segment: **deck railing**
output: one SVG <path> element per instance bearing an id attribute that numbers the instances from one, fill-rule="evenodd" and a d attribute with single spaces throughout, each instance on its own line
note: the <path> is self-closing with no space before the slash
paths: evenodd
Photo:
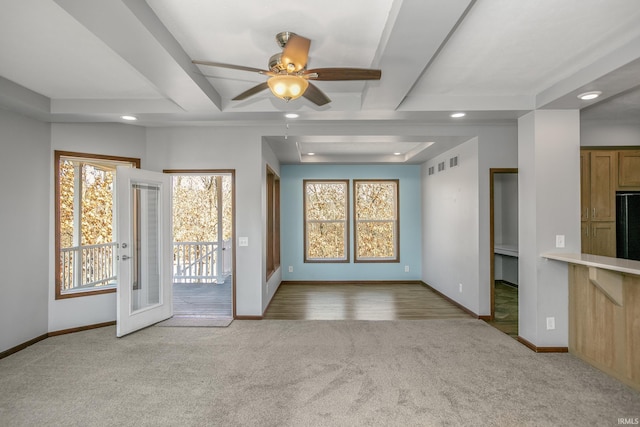
<path id="1" fill-rule="evenodd" d="M 68 291 L 107 285 L 115 282 L 116 278 L 114 262 L 114 250 L 117 244 L 114 242 L 104 244 L 80 246 L 65 248 L 61 248 L 60 252 L 61 272 L 60 270 L 61 290 Z"/>
<path id="2" fill-rule="evenodd" d="M 232 262 L 231 239 L 220 242 L 173 242 L 173 283 L 221 283 L 231 274 Z M 116 267 L 114 261 L 116 242 L 102 244 L 61 248 L 60 271 L 61 291 L 72 291 L 112 284 L 116 282 Z"/>
<path id="3" fill-rule="evenodd" d="M 227 240 L 220 242 L 173 242 L 173 279 L 174 283 L 222 283 L 226 277 L 231 274 L 231 240 Z"/>

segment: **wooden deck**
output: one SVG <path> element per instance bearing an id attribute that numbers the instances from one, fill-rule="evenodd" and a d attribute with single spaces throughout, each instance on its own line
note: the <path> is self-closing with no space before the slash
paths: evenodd
<path id="1" fill-rule="evenodd" d="M 280 286 L 263 317 L 265 319 L 298 320 L 387 320 L 466 318 L 471 317 L 459 308 L 444 299 L 428 288 L 419 284 L 321 284 L 287 283 Z"/>
<path id="2" fill-rule="evenodd" d="M 230 276 L 223 284 L 195 284 L 173 283 L 173 304 L 174 316 L 193 316 L 202 317 L 225 318 L 233 317 L 232 298 L 232 283 Z"/>

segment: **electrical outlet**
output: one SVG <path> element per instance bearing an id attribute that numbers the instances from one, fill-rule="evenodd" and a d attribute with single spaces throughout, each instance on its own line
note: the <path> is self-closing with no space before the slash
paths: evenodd
<path id="1" fill-rule="evenodd" d="M 288 268 L 288 272 L 291 273 L 293 272 L 293 266 L 289 266 Z"/>
<path id="2" fill-rule="evenodd" d="M 548 317 L 546 318 L 547 330 L 554 330 L 555 328 L 555 318 L 553 317 Z"/>
<path id="3" fill-rule="evenodd" d="M 462 283 L 459 283 L 459 292 L 462 293 L 463 291 L 463 287 Z"/>
<path id="4" fill-rule="evenodd" d="M 405 265 L 404 270 L 405 272 L 409 272 L 410 270 L 410 269 L 409 265 Z"/>
<path id="5" fill-rule="evenodd" d="M 565 246 L 565 236 L 563 235 L 556 235 L 556 248 L 564 248 Z"/>

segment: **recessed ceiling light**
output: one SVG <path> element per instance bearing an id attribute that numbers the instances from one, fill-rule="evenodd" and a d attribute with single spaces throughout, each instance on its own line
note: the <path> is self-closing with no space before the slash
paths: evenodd
<path id="1" fill-rule="evenodd" d="M 136 121 L 137 119 L 137 117 L 130 115 L 125 115 L 121 116 L 121 119 L 129 121 Z"/>
<path id="2" fill-rule="evenodd" d="M 451 113 L 450 117 L 455 118 L 460 118 L 465 116 L 467 114 L 463 112 L 461 112 Z"/>
<path id="3" fill-rule="evenodd" d="M 286 116 L 284 117 L 292 119 L 300 117 L 299 116 L 299 114 L 295 113 L 288 113 L 284 115 Z"/>
<path id="4" fill-rule="evenodd" d="M 392 153 L 397 156 L 401 155 L 403 153 L 397 152 Z"/>
<path id="5" fill-rule="evenodd" d="M 588 92 L 582 93 L 578 95 L 578 98 L 582 100 L 591 100 L 596 98 L 600 96 L 603 93 L 600 91 L 592 91 Z"/>
<path id="6" fill-rule="evenodd" d="M 307 155 L 312 156 L 316 155 L 315 154 L 314 152 L 309 152 L 311 153 L 307 153 Z"/>

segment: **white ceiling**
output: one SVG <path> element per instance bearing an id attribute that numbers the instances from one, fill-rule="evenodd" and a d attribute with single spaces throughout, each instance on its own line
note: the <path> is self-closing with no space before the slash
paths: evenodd
<path id="1" fill-rule="evenodd" d="M 264 136 L 282 162 L 419 163 L 468 139 L 470 135 L 399 135 L 377 130 L 354 135 L 348 126 L 385 123 L 395 126 L 414 123 L 448 124 L 514 122 L 520 115 L 537 108 L 584 108 L 583 120 L 616 120 L 640 124 L 640 2 L 631 0 L 538 0 L 534 1 L 486 0 L 325 0 L 316 2 L 272 0 L 34 0 L 4 1 L 0 5 L 0 106 L 50 122 L 119 122 L 122 113 L 139 116 L 138 126 L 159 126 L 216 124 L 258 126 L 296 122 L 296 132 Z M 315 82 L 333 101 L 320 108 L 303 98 L 287 103 L 264 91 L 241 102 L 230 99 L 266 79 L 258 73 L 194 65 L 191 60 L 205 60 L 266 69 L 271 55 L 280 51 L 274 34 L 290 30 L 311 39 L 309 68 L 328 67 L 381 68 L 381 81 Z M 576 94 L 594 89 L 604 92 L 599 101 L 578 101 Z M 301 118 L 285 122 L 282 115 L 291 111 L 299 113 Z M 448 115 L 458 110 L 468 114 L 457 122 Z M 331 125 L 331 131 L 305 131 Z"/>

